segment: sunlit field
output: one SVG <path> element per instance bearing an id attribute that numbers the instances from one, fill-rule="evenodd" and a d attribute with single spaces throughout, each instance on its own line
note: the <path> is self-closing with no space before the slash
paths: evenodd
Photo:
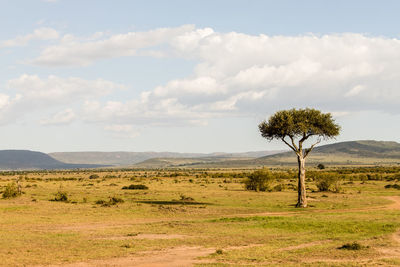
<path id="1" fill-rule="evenodd" d="M 156 266 L 161 262 L 170 266 L 277 266 L 295 266 L 299 265 L 324 266 L 400 265 L 399 237 L 400 219 L 400 167 L 368 168 L 345 167 L 347 168 L 310 169 L 307 175 L 308 208 L 300 209 L 293 207 L 297 200 L 296 169 L 271 169 L 274 178 L 265 192 L 245 191 L 244 181 L 253 170 L 243 169 L 196 170 L 192 169 L 170 170 L 119 170 L 2 172 L 0 185 L 3 192 L 20 187 L 22 194 L 15 197 L 6 197 L 0 200 L 0 257 L 2 266 L 44 266 L 48 265 L 75 266 Z M 330 176 L 334 181 L 325 189 L 321 187 L 321 180 Z"/>

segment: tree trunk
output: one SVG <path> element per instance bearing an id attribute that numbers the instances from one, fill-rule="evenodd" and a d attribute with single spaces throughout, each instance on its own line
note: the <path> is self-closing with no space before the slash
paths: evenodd
<path id="1" fill-rule="evenodd" d="M 307 207 L 306 191 L 305 182 L 305 158 L 302 156 L 304 155 L 299 155 L 298 158 L 298 201 L 296 205 L 296 207 L 303 207 L 303 208 Z"/>

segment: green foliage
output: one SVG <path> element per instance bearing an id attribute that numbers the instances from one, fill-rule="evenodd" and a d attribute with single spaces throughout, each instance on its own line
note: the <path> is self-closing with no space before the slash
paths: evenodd
<path id="1" fill-rule="evenodd" d="M 274 178 L 272 174 L 269 170 L 265 169 L 261 169 L 263 170 L 257 170 L 250 174 L 246 180 L 245 181 L 245 186 L 246 190 L 263 191 L 270 190 L 271 183 L 273 182 Z"/>
<path id="2" fill-rule="evenodd" d="M 218 254 L 223 254 L 223 250 L 221 249 L 217 249 L 215 253 Z"/>
<path id="3" fill-rule="evenodd" d="M 395 189 L 400 190 L 400 185 L 396 184 L 390 185 L 392 184 L 389 184 L 384 186 L 386 187 L 384 188 L 388 189 L 392 188 Z"/>
<path id="4" fill-rule="evenodd" d="M 323 170 L 321 169 L 325 169 L 325 165 L 321 163 L 317 165 L 317 168 Z"/>
<path id="5" fill-rule="evenodd" d="M 94 203 L 100 205 L 104 207 L 109 207 L 115 205 L 119 203 L 124 203 L 124 200 L 120 198 L 116 197 L 110 197 L 110 199 L 108 201 L 104 200 L 98 200 Z"/>
<path id="6" fill-rule="evenodd" d="M 149 188 L 145 185 L 141 184 L 132 184 L 128 186 L 123 186 L 122 189 L 125 190 L 146 190 Z"/>
<path id="7" fill-rule="evenodd" d="M 272 191 L 277 192 L 284 191 L 286 187 L 285 184 L 277 184 L 279 185 L 275 185 L 272 189 Z"/>
<path id="8" fill-rule="evenodd" d="M 68 194 L 64 191 L 59 190 L 55 195 L 54 199 L 51 200 L 53 201 L 64 202 L 68 202 Z"/>
<path id="9" fill-rule="evenodd" d="M 355 241 L 356 242 L 351 243 L 347 243 L 337 249 L 355 250 L 359 250 L 363 248 L 363 246 L 359 244 L 359 243 Z"/>
<path id="10" fill-rule="evenodd" d="M 340 183 L 341 177 L 333 173 L 321 173 L 314 177 L 316 181 L 316 185 L 319 191 L 326 191 L 339 192 L 340 190 Z"/>
<path id="11" fill-rule="evenodd" d="M 7 184 L 2 197 L 5 199 L 9 198 L 13 198 L 18 197 L 21 193 L 18 189 L 18 187 L 16 183 L 10 183 L 8 184 Z"/>
<path id="12" fill-rule="evenodd" d="M 98 179 L 99 177 L 99 175 L 95 174 L 93 174 L 89 176 L 89 179 Z"/>
<path id="13" fill-rule="evenodd" d="M 195 199 L 189 196 L 183 195 L 185 194 L 180 194 L 180 201 L 185 202 L 193 202 L 194 200 Z"/>
<path id="14" fill-rule="evenodd" d="M 264 121 L 258 126 L 262 136 L 268 140 L 278 139 L 282 139 L 286 137 L 291 137 L 293 138 L 298 137 L 302 138 L 305 136 L 319 136 L 327 138 L 331 138 L 339 135 L 340 129 L 339 125 L 336 124 L 330 113 L 322 113 L 318 110 L 306 108 L 307 109 L 295 109 L 278 111 L 269 118 L 268 122 Z"/>

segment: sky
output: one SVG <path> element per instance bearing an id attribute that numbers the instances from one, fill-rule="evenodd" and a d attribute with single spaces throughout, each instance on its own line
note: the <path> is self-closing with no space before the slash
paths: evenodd
<path id="1" fill-rule="evenodd" d="M 26 149 L 46 152 L 69 151 L 163 151 L 186 152 L 236 152 L 283 149 L 288 148 L 279 141 L 267 142 L 258 132 L 258 124 L 279 110 L 294 108 L 314 108 L 331 113 L 342 129 L 340 136 L 327 142 L 358 140 L 373 140 L 400 141 L 400 15 L 400 1 L 339 0 L 335 1 L 307 0 L 253 1 L 222 0 L 182 1 L 86 0 L 1 0 L 0 5 L 0 58 L 0 149 Z"/>

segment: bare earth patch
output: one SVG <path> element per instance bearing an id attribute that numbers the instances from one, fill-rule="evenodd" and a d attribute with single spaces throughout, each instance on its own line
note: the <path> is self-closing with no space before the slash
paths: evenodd
<path id="1" fill-rule="evenodd" d="M 286 247 L 284 248 L 278 249 L 278 251 L 287 251 L 300 249 L 324 244 L 333 241 L 331 240 L 323 240 L 319 241 L 316 241 L 308 243 L 304 243 L 299 245 Z"/>
<path id="2" fill-rule="evenodd" d="M 388 257 L 395 258 L 400 257 L 400 231 L 397 231 L 391 236 L 396 246 L 384 248 L 380 248 L 379 251 L 380 252 Z M 389 197 L 385 197 L 385 198 L 394 202 L 394 203 L 388 205 L 388 208 L 393 209 L 400 210 L 400 196 L 387 196 Z"/>
<path id="3" fill-rule="evenodd" d="M 96 239 L 111 240 L 121 240 L 140 239 L 148 239 L 152 240 L 165 239 L 177 239 L 190 238 L 190 236 L 177 234 L 136 234 L 138 235 L 119 236 L 104 237 L 98 238 Z"/>
<path id="4" fill-rule="evenodd" d="M 196 260 L 196 258 L 208 255 L 215 252 L 215 248 L 191 247 L 184 246 L 157 251 L 149 251 L 141 253 L 136 256 L 124 257 L 107 259 L 103 260 L 95 260 L 84 262 L 62 265 L 49 265 L 52 266 L 75 267 L 114 266 L 123 266 L 148 267 L 152 266 L 156 267 L 161 266 L 180 267 L 187 266 L 192 266 L 193 264 L 203 262 L 200 260 Z"/>
<path id="5" fill-rule="evenodd" d="M 187 267 L 192 266 L 197 263 L 211 263 L 215 261 L 207 259 L 197 259 L 200 257 L 208 256 L 216 251 L 216 248 L 193 247 L 185 246 L 180 247 L 176 247 L 163 250 L 149 251 L 142 252 L 132 256 L 99 260 L 93 260 L 85 262 L 79 262 L 70 264 L 56 265 L 47 265 L 47 267 L 98 267 L 113 266 L 117 267 L 122 266 L 147 267 L 159 267 L 163 266 L 174 267 Z M 263 244 L 252 244 L 247 246 L 235 246 L 224 248 L 225 251 L 242 249 L 259 246 Z"/>

